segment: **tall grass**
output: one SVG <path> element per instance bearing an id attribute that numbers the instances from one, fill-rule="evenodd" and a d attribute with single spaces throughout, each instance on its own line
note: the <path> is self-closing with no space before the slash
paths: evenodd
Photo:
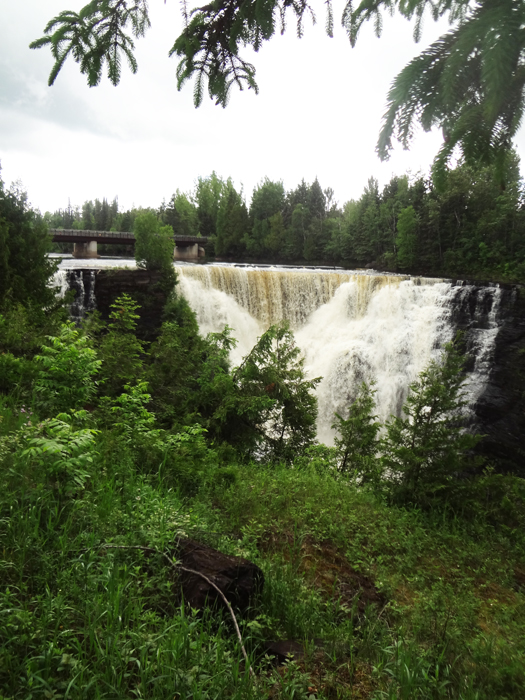
<path id="1" fill-rule="evenodd" d="M 521 697 L 524 693 L 525 624 L 523 536 L 484 524 L 482 517 L 469 521 L 387 506 L 375 495 L 344 482 L 328 472 L 253 465 L 225 469 L 212 460 L 186 480 L 187 469 L 152 452 L 147 463 L 111 430 L 97 435 L 83 488 L 65 492 L 56 481 L 56 467 L 45 460 L 19 459 L 28 416 L 5 405 L 1 408 L 0 563 L 0 694 L 4 699 L 53 698 L 267 698 L 460 698 L 468 700 Z M 250 558 L 264 570 L 264 591 L 241 623 L 243 639 L 258 680 L 251 679 L 229 619 L 218 613 L 198 613 L 184 607 L 176 577 L 161 555 L 148 555 L 136 549 L 107 549 L 103 545 L 146 546 L 169 552 L 177 533 L 198 537 L 226 552 Z M 267 654 L 267 642 L 292 639 L 303 644 L 304 654 L 277 669 Z M 367 579 L 376 586 L 380 602 L 363 604 L 364 593 L 355 582 Z"/>

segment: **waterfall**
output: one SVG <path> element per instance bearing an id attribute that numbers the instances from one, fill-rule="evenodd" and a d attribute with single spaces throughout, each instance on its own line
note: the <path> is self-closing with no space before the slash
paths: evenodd
<path id="1" fill-rule="evenodd" d="M 75 294 L 73 299 L 69 306 L 69 314 L 71 318 L 75 323 L 79 324 L 82 320 L 85 314 L 96 308 L 95 287 L 95 270 L 69 269 L 59 269 L 54 275 L 51 286 L 58 288 L 57 295 L 59 298 L 63 298 L 67 292 L 73 290 Z"/>
<path id="2" fill-rule="evenodd" d="M 319 403 L 318 438 L 329 444 L 333 439 L 332 425 L 334 412 L 344 413 L 362 381 L 375 382 L 377 414 L 383 422 L 392 414 L 399 415 L 408 393 L 409 386 L 430 361 L 438 357 L 444 344 L 453 338 L 457 328 L 466 329 L 467 348 L 472 357 L 469 367 L 467 387 L 469 403 L 472 408 L 483 391 L 489 373 L 497 330 L 500 290 L 496 287 L 458 286 L 442 279 L 416 278 L 360 272 L 246 268 L 218 265 L 200 266 L 176 265 L 181 291 L 196 314 L 202 333 L 222 330 L 226 324 L 231 327 L 238 344 L 231 357 L 233 364 L 238 364 L 269 325 L 285 320 L 289 322 L 305 358 L 305 364 L 309 377 L 324 377 L 316 390 Z"/>
<path id="3" fill-rule="evenodd" d="M 324 377 L 317 388 L 319 405 L 318 438 L 329 445 L 333 439 L 332 426 L 334 411 L 344 415 L 362 381 L 375 382 L 377 415 L 384 423 L 392 414 L 399 415 L 411 384 L 432 359 L 438 358 L 444 344 L 453 338 L 457 329 L 465 331 L 466 348 L 469 355 L 467 366 L 467 415 L 472 426 L 480 423 L 477 409 L 487 397 L 486 390 L 493 366 L 497 336 L 504 319 L 502 309 L 504 291 L 497 285 L 478 285 L 435 278 L 421 278 L 361 271 L 240 267 L 228 265 L 200 265 L 180 264 L 175 266 L 179 279 L 179 288 L 196 314 L 201 333 L 222 331 L 225 325 L 230 326 L 238 344 L 231 354 L 232 365 L 238 365 L 270 324 L 288 320 L 303 353 L 309 378 Z M 85 261 L 64 261 L 54 280 L 63 295 L 68 288 L 76 292 L 69 314 L 78 322 L 85 312 L 95 308 L 95 266 L 105 267 L 117 261 L 97 261 L 88 269 L 79 269 Z"/>

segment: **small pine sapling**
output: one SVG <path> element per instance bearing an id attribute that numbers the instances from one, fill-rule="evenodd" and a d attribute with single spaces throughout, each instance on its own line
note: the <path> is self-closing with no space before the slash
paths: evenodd
<path id="1" fill-rule="evenodd" d="M 379 448 L 378 433 L 380 429 L 380 423 L 376 420 L 377 416 L 373 413 L 375 404 L 375 398 L 374 381 L 369 384 L 363 382 L 359 388 L 356 398 L 350 406 L 348 412 L 348 416 L 345 420 L 340 414 L 335 413 L 335 420 L 331 427 L 338 433 L 334 439 L 338 455 L 337 470 L 343 474 L 353 474 L 361 484 L 369 484 L 378 485 L 381 478 L 381 463 L 376 457 Z"/>

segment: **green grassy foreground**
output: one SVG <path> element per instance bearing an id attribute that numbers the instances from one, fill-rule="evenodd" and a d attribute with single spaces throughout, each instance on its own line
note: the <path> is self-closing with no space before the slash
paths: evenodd
<path id="1" fill-rule="evenodd" d="M 522 530 L 488 524 L 485 513 L 467 520 L 387 506 L 379 497 L 324 469 L 255 465 L 221 467 L 210 451 L 190 473 L 185 466 L 192 455 L 178 451 L 180 460 L 149 465 L 133 444 L 104 429 L 89 442 L 91 459 L 79 463 L 79 430 L 55 434 L 55 444 L 62 442 L 61 456 L 51 458 L 52 448 L 27 447 L 23 459 L 18 459 L 26 431 L 31 432 L 35 419 L 4 401 L 0 411 L 0 453 L 3 463 L 0 491 L 0 694 L 1 698 L 164 698 L 168 699 L 249 698 L 513 698 L 525 696 L 525 551 Z M 264 570 L 265 586 L 248 619 L 238 621 L 257 681 L 250 677 L 229 617 L 218 614 L 198 615 L 182 606 L 176 574 L 161 555 L 147 557 L 140 550 L 107 548 L 143 545 L 168 554 L 178 533 L 193 536 L 225 552 L 249 558 Z M 287 639 L 306 643 L 307 654 L 276 669 L 265 654 L 265 642 Z"/>

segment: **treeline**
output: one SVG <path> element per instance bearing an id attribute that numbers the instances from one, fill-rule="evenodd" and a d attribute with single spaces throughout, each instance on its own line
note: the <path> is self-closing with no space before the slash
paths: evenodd
<path id="1" fill-rule="evenodd" d="M 317 178 L 311 185 L 303 180 L 294 190 L 286 191 L 282 182 L 265 178 L 254 190 L 248 207 L 242 191 L 236 189 L 231 179 L 224 180 L 214 172 L 207 178 L 199 178 L 193 191 L 186 193 L 177 190 L 168 202 L 163 202 L 155 212 L 163 224 L 171 225 L 176 235 L 200 235 L 208 237 L 207 258 L 289 263 L 332 264 L 348 267 L 365 267 L 410 273 L 486 277 L 507 280 L 525 280 L 525 214 L 523 186 L 516 157 L 509 169 L 505 188 L 500 187 L 491 167 L 474 169 L 463 164 L 450 172 L 445 186 L 441 191 L 426 177 L 394 176 L 381 191 L 376 179 L 370 178 L 360 198 L 339 206 L 330 187 L 323 189 Z M 80 207 L 44 215 L 50 227 L 124 231 L 133 229 L 135 219 L 140 209 L 119 212 L 117 199 L 110 203 L 106 199 L 86 202 Z"/>
<path id="2" fill-rule="evenodd" d="M 67 208 L 58 210 L 53 213 L 46 212 L 44 219 L 50 228 L 58 228 L 82 230 L 121 231 L 128 231 L 132 230 L 134 218 L 131 211 L 119 212 L 118 198 L 116 196 L 111 203 L 106 198 L 86 201 L 81 207 L 68 204 Z"/>

